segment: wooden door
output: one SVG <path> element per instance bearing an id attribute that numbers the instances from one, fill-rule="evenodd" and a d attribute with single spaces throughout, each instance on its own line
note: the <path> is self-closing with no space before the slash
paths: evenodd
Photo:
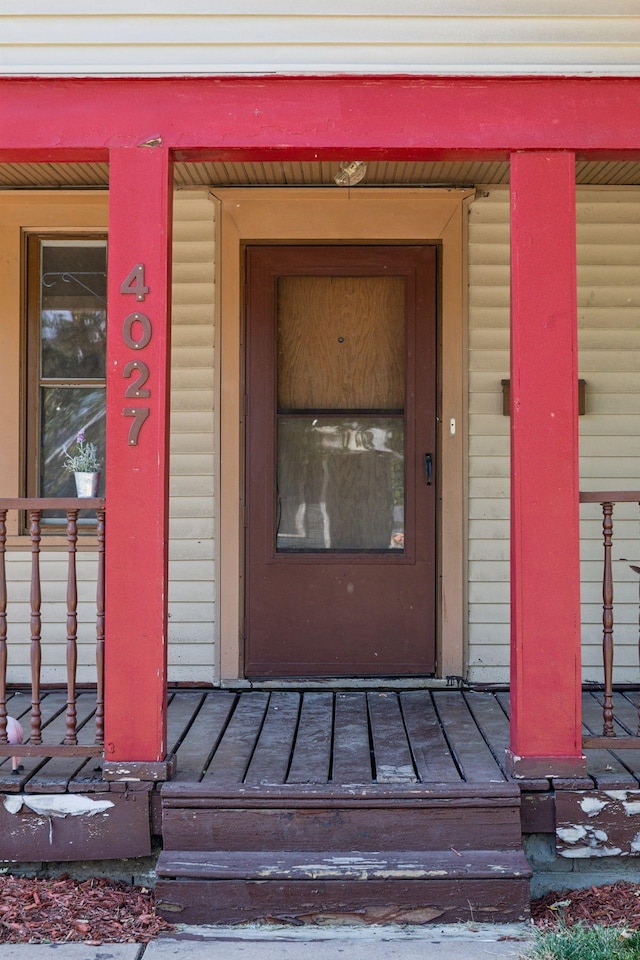
<path id="1" fill-rule="evenodd" d="M 247 677 L 364 676 L 410 676 L 432 673 L 435 667 L 436 449 L 436 250 L 427 246 L 282 246 L 254 246 L 247 248 L 245 591 L 245 673 Z"/>

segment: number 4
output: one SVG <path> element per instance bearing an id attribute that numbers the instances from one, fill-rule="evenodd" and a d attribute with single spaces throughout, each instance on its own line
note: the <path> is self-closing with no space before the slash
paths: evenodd
<path id="1" fill-rule="evenodd" d="M 135 295 L 138 301 L 144 301 L 145 297 L 149 292 L 149 287 L 145 285 L 145 268 L 143 263 L 137 263 L 132 269 L 123 281 L 120 288 L 121 294 L 131 294 Z"/>

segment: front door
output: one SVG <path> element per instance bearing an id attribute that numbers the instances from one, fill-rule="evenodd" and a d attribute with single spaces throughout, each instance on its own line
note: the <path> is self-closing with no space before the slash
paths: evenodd
<path id="1" fill-rule="evenodd" d="M 431 673 L 435 668 L 436 448 L 436 249 L 429 246 L 255 246 L 247 248 L 245 591 L 245 676 L 254 677 L 416 676 Z"/>

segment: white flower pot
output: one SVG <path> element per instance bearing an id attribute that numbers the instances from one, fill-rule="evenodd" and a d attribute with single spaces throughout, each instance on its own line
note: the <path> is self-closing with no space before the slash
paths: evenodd
<path id="1" fill-rule="evenodd" d="M 101 474 L 97 472 L 74 472 L 77 495 L 80 498 L 86 498 L 97 497 Z"/>

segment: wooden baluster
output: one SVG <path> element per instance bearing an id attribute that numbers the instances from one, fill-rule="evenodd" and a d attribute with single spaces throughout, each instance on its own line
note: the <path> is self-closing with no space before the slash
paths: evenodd
<path id="1" fill-rule="evenodd" d="M 105 626 L 105 509 L 97 509 L 97 521 L 98 562 L 96 600 L 97 615 L 96 624 L 96 657 L 97 679 L 96 706 L 96 732 L 95 743 L 102 745 L 104 741 L 104 660 Z"/>
<path id="2" fill-rule="evenodd" d="M 5 557 L 6 549 L 6 510 L 0 510 L 0 743 L 8 743 L 7 729 L 6 685 L 7 667 L 7 617 L 6 613 L 7 603 L 7 587 Z"/>
<path id="3" fill-rule="evenodd" d="M 64 743 L 68 745 L 77 745 L 76 675 L 77 671 L 77 571 L 76 567 L 77 545 L 77 526 L 78 510 L 67 510 L 68 575 L 67 582 L 67 645 L 66 650 L 67 690 L 66 727 Z"/>
<path id="4" fill-rule="evenodd" d="M 31 576 L 31 592 L 30 596 L 31 610 L 30 626 L 31 634 L 31 645 L 30 656 L 32 689 L 31 712 L 31 728 L 30 739 L 33 744 L 42 744 L 41 729 L 40 683 L 41 679 L 41 594 L 40 565 L 39 558 L 40 554 L 41 526 L 40 521 L 41 513 L 40 509 L 31 509 L 29 513 L 30 517 L 30 534 L 32 559 Z"/>
<path id="5" fill-rule="evenodd" d="M 602 506 L 603 512 L 603 533 L 604 555 L 603 586 L 603 655 L 604 677 L 603 732 L 603 737 L 615 737 L 613 699 L 613 581 L 611 552 L 612 548 L 613 522 L 613 502 L 604 502 Z"/>

